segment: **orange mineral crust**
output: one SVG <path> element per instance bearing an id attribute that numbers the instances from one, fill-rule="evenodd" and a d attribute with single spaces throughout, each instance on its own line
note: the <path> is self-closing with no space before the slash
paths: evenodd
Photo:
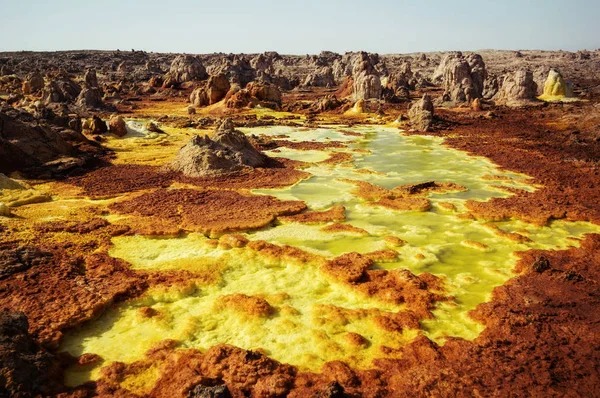
<path id="1" fill-rule="evenodd" d="M 234 191 L 181 189 L 166 190 L 162 189 L 127 200 L 113 204 L 108 208 L 119 214 L 129 214 L 139 217 L 149 217 L 148 222 L 153 223 L 157 218 L 166 220 L 178 225 L 184 230 L 201 232 L 209 235 L 220 234 L 228 232 L 261 228 L 269 224 L 278 216 L 298 213 L 306 209 L 306 205 L 300 201 L 281 201 L 268 196 L 243 195 Z"/>
<path id="2" fill-rule="evenodd" d="M 311 211 L 290 216 L 283 216 L 278 218 L 279 221 L 286 222 L 294 222 L 310 224 L 324 223 L 328 222 L 337 221 L 343 221 L 346 219 L 345 214 L 345 210 L 344 206 L 334 206 L 329 209 L 325 211 Z"/>
<path id="3" fill-rule="evenodd" d="M 289 167 L 265 168 L 257 168 L 250 171 L 243 171 L 224 176 L 208 178 L 197 178 L 187 177 L 179 173 L 171 171 L 165 171 L 158 167 L 143 165 L 112 165 L 98 169 L 81 177 L 72 178 L 69 182 L 83 188 L 85 194 L 95 198 L 110 197 L 135 191 L 157 188 L 168 188 L 173 182 L 178 182 L 193 185 L 204 188 L 241 189 L 277 188 L 289 186 L 309 177 L 309 173 Z"/>

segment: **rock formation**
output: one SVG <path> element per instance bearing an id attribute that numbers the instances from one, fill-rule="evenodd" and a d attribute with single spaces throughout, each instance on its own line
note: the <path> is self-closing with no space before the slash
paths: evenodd
<path id="1" fill-rule="evenodd" d="M 190 96 L 190 101 L 193 106 L 200 107 L 214 104 L 225 98 L 231 87 L 229 81 L 224 74 L 219 74 L 217 75 L 210 76 L 207 82 L 204 86 L 198 88 L 193 91 Z"/>
<path id="2" fill-rule="evenodd" d="M 180 172 L 189 177 L 218 176 L 251 167 L 261 167 L 267 165 L 268 157 L 255 149 L 243 133 L 235 129 L 231 119 L 224 120 L 211 137 L 195 135 L 190 142 L 180 149 L 176 157 L 170 165 L 171 169 Z"/>
<path id="3" fill-rule="evenodd" d="M 359 54 L 358 58 L 355 62 L 352 71 L 352 75 L 354 80 L 353 87 L 353 97 L 355 100 L 364 99 L 380 99 L 382 89 L 380 77 L 367 53 L 363 52 Z"/>
<path id="4" fill-rule="evenodd" d="M 333 73 L 332 67 L 321 67 L 316 70 L 308 75 L 301 86 L 308 87 L 331 87 L 335 86 L 335 79 Z"/>
<path id="5" fill-rule="evenodd" d="M 275 84 L 256 82 L 252 82 L 247 85 L 246 88 L 242 89 L 237 85 L 232 86 L 226 97 L 226 106 L 229 108 L 253 107 L 259 105 L 273 109 L 277 109 L 281 106 L 282 96 L 280 89 Z"/>
<path id="6" fill-rule="evenodd" d="M 481 98 L 483 92 L 484 84 L 487 74 L 483 60 L 481 56 L 477 54 L 472 54 L 466 58 L 460 53 L 453 53 L 445 56 L 436 70 L 433 79 L 439 81 L 441 75 L 442 85 L 444 89 L 443 100 L 447 102 L 458 103 L 470 102 L 476 98 Z"/>
<path id="7" fill-rule="evenodd" d="M 204 66 L 199 58 L 189 55 L 179 55 L 172 61 L 169 72 L 165 76 L 163 85 L 166 87 L 173 87 L 185 82 L 206 79 L 208 75 Z"/>
<path id="8" fill-rule="evenodd" d="M 413 104 L 409 110 L 408 115 L 409 119 L 409 123 L 411 127 L 419 131 L 429 131 L 433 122 L 434 110 L 433 102 L 428 94 L 425 94 L 421 99 Z"/>
<path id="9" fill-rule="evenodd" d="M 525 105 L 535 100 L 536 95 L 537 85 L 534 81 L 532 72 L 524 69 L 521 69 L 507 75 L 504 79 L 498 93 L 493 99 L 499 104 L 504 104 L 510 106 L 518 106 Z"/>

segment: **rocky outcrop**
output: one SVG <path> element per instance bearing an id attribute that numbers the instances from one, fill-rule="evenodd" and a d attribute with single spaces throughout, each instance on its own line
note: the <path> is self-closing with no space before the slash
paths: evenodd
<path id="1" fill-rule="evenodd" d="M 412 81 L 414 90 L 415 83 L 409 63 L 404 63 L 401 69 L 398 73 L 392 73 L 388 78 L 385 86 L 382 91 L 382 98 L 387 102 L 397 103 L 408 99 L 410 86 Z"/>
<path id="2" fill-rule="evenodd" d="M 331 87 L 335 86 L 335 79 L 333 73 L 332 67 L 321 67 L 316 70 L 308 75 L 301 86 L 308 87 Z"/>
<path id="3" fill-rule="evenodd" d="M 413 104 L 410 109 L 408 113 L 409 123 L 412 128 L 419 131 L 429 131 L 433 122 L 434 110 L 433 102 L 428 94 L 425 94 L 421 99 Z"/>
<path id="4" fill-rule="evenodd" d="M 163 86 L 168 87 L 174 87 L 184 82 L 204 80 L 208 77 L 206 70 L 199 58 L 189 55 L 179 55 L 172 61 L 169 72 L 165 76 Z"/>
<path id="5" fill-rule="evenodd" d="M 13 397 L 51 396 L 61 386 L 54 380 L 59 380 L 62 373 L 58 359 L 40 346 L 28 332 L 29 326 L 27 318 L 23 313 L 0 311 L 0 396 Z"/>
<path id="6" fill-rule="evenodd" d="M 362 52 L 359 56 L 360 57 L 354 64 L 352 75 L 354 80 L 353 85 L 353 97 L 355 100 L 366 99 L 380 99 L 382 89 L 380 77 L 367 53 Z"/>
<path id="7" fill-rule="evenodd" d="M 231 87 L 229 81 L 223 73 L 218 75 L 210 76 L 206 84 L 205 85 L 194 90 L 190 96 L 190 101 L 193 106 L 200 107 L 214 104 L 224 99 Z"/>
<path id="8" fill-rule="evenodd" d="M 507 75 L 504 79 L 498 93 L 493 99 L 499 104 L 504 104 L 508 106 L 520 106 L 528 104 L 535 100 L 537 88 L 537 85 L 534 80 L 532 72 L 524 69 L 521 69 Z"/>
<path id="9" fill-rule="evenodd" d="M 481 56 L 477 54 L 472 54 L 466 58 L 460 53 L 452 53 L 445 56 L 436 70 L 433 77 L 434 82 L 441 80 L 444 91 L 443 100 L 455 104 L 467 102 L 469 103 L 476 98 L 481 98 L 483 93 L 484 83 L 487 76 L 485 65 Z"/>
<path id="10" fill-rule="evenodd" d="M 226 174 L 248 168 L 266 166 L 269 158 L 254 148 L 243 133 L 235 129 L 231 119 L 224 120 L 211 137 L 195 135 L 190 142 L 180 149 L 176 157 L 170 165 L 170 169 L 180 172 L 190 177 L 216 176 Z"/>

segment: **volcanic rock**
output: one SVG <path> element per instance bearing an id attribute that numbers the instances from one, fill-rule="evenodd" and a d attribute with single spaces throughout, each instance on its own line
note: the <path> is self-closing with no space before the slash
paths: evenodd
<path id="1" fill-rule="evenodd" d="M 235 129 L 232 120 L 226 118 L 211 137 L 195 135 L 190 142 L 180 149 L 175 159 L 170 165 L 171 170 L 180 171 L 185 175 L 191 177 L 216 176 L 240 170 L 249 167 L 257 167 L 266 166 L 268 157 L 256 150 L 243 133 Z"/>
<path id="2" fill-rule="evenodd" d="M 535 100 L 537 85 L 534 80 L 532 72 L 524 69 L 520 69 L 506 76 L 503 81 L 498 93 L 494 98 L 495 101 L 500 104 L 505 104 L 509 106 L 522 106 Z"/>
<path id="3" fill-rule="evenodd" d="M 4 203 L 0 203 L 0 216 L 3 217 L 10 217 L 11 213 L 9 207 Z"/>
<path id="4" fill-rule="evenodd" d="M 109 123 L 109 132 L 118 136 L 121 137 L 125 136 L 127 133 L 127 128 L 126 124 L 124 120 L 121 116 L 114 116 L 110 118 Z"/>
<path id="5" fill-rule="evenodd" d="M 433 102 L 428 94 L 425 94 L 421 99 L 413 104 L 410 109 L 408 113 L 409 121 L 410 125 L 415 129 L 419 131 L 429 131 L 433 122 L 434 110 Z"/>

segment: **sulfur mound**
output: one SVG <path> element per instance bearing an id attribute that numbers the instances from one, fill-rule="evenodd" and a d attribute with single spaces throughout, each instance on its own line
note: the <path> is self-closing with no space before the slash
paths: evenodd
<path id="1" fill-rule="evenodd" d="M 226 119 L 217 129 L 212 137 L 201 137 L 197 135 L 186 145 L 182 147 L 174 160 L 170 165 L 171 169 L 180 172 L 189 177 L 217 176 L 251 167 L 266 167 L 269 158 L 255 149 L 242 132 L 235 130 L 231 119 Z"/>
<path id="2" fill-rule="evenodd" d="M 566 97 L 568 98 L 573 96 L 572 88 L 570 84 L 566 82 L 561 74 L 553 69 L 549 71 L 548 77 L 544 85 L 544 89 L 543 93 L 539 98 L 546 101 L 559 100 Z"/>

